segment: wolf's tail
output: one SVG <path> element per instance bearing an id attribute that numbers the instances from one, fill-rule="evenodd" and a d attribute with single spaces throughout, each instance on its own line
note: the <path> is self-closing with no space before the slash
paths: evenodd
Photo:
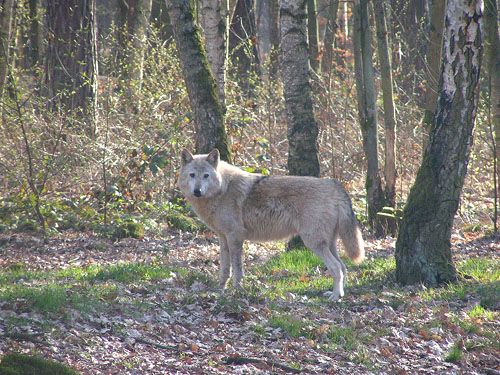
<path id="1" fill-rule="evenodd" d="M 339 234 L 347 254 L 352 261 L 357 264 L 363 261 L 365 257 L 364 243 L 361 230 L 350 205 L 341 210 L 339 220 Z"/>

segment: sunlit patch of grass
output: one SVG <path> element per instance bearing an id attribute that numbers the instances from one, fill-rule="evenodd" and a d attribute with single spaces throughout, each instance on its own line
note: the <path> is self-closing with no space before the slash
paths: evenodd
<path id="1" fill-rule="evenodd" d="M 58 310 L 67 303 L 68 299 L 65 286 L 54 284 L 46 284 L 48 285 L 34 286 L 17 286 L 17 285 L 0 290 L 0 300 L 21 300 L 26 307 L 32 307 L 43 312 L 53 312 Z"/>
<path id="2" fill-rule="evenodd" d="M 269 322 L 270 326 L 274 328 L 279 328 L 284 331 L 288 336 L 295 338 L 301 337 L 305 337 L 309 338 L 312 337 L 312 328 L 310 322 L 293 316 L 288 314 L 276 314 L 270 317 Z"/>
<path id="3" fill-rule="evenodd" d="M 475 305 L 468 313 L 468 317 L 475 319 L 481 319 L 485 320 L 490 321 L 494 319 L 494 315 L 493 312 L 486 309 L 483 306 L 479 305 Z"/>
<path id="4" fill-rule="evenodd" d="M 457 262 L 457 270 L 459 274 L 466 275 L 475 279 L 476 281 L 484 283 L 487 282 L 500 282 L 500 265 L 497 259 L 481 258 L 471 258 Z"/>
<path id="5" fill-rule="evenodd" d="M 306 274 L 312 272 L 315 268 L 324 266 L 323 261 L 317 256 L 309 250 L 304 248 L 299 248 L 281 253 L 280 255 L 269 260 L 264 267 L 264 271 L 269 274 L 281 273 L 283 271 L 293 274 Z"/>
<path id="6" fill-rule="evenodd" d="M 328 335 L 329 340 L 331 344 L 335 347 L 342 347 L 346 350 L 352 350 L 356 349 L 359 344 L 359 340 L 358 340 L 356 332 L 352 327 L 348 327 L 336 326 L 333 325 L 329 330 Z"/>
<path id="7" fill-rule="evenodd" d="M 171 269 L 157 265 L 141 263 L 120 263 L 120 264 L 101 267 L 91 267 L 86 270 L 86 275 L 82 276 L 86 281 L 96 280 L 105 281 L 110 280 L 114 280 L 118 282 L 127 283 L 155 280 L 167 278 L 171 277 Z"/>
<path id="8" fill-rule="evenodd" d="M 383 285 L 387 285 L 394 282 L 395 260 L 392 256 L 385 258 L 380 258 L 368 259 L 358 265 L 354 265 L 350 260 L 345 261 L 348 271 L 349 285 L 360 287 L 379 287 Z"/>

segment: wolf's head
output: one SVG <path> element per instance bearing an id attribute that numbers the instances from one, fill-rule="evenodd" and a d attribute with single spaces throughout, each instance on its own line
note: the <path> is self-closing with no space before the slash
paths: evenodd
<path id="1" fill-rule="evenodd" d="M 210 198 L 216 195 L 220 192 L 222 184 L 222 178 L 217 169 L 220 160 L 219 151 L 216 149 L 212 150 L 209 154 L 193 155 L 185 149 L 181 152 L 181 168 L 179 173 L 178 186 L 185 197 L 189 199 L 195 199 Z"/>

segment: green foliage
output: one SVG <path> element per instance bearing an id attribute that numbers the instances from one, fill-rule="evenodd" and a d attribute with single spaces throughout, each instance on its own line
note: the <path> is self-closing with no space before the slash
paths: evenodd
<path id="1" fill-rule="evenodd" d="M 463 352 L 459 345 L 455 344 L 448 353 L 445 357 L 444 359 L 446 362 L 450 362 L 454 363 L 458 362 L 462 359 L 463 355 Z"/>
<path id="2" fill-rule="evenodd" d="M 199 231 L 206 229 L 203 223 L 198 220 L 191 217 L 181 212 L 169 211 L 166 216 L 168 224 L 174 228 L 184 231 L 193 233 Z"/>
<path id="3" fill-rule="evenodd" d="M 311 337 L 310 327 L 310 323 L 301 319 L 299 319 L 291 315 L 287 314 L 277 314 L 270 317 L 269 322 L 270 326 L 274 328 L 280 328 L 288 335 L 295 338 L 300 337 Z"/>
<path id="4" fill-rule="evenodd" d="M 39 357 L 16 353 L 11 353 L 3 357 L 0 363 L 0 375 L 75 375 L 79 374 L 78 372 L 61 363 Z"/>

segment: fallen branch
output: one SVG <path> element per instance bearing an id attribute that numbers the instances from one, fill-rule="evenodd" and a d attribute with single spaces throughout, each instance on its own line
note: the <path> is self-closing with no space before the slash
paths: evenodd
<path id="1" fill-rule="evenodd" d="M 136 342 L 145 344 L 156 347 L 161 349 L 170 350 L 179 351 L 179 348 L 175 346 L 164 345 L 147 339 L 139 337 L 134 337 L 134 339 Z"/>
<path id="2" fill-rule="evenodd" d="M 26 341 L 31 342 L 36 344 L 47 345 L 47 343 L 36 338 L 42 335 L 41 333 L 34 334 L 18 333 L 6 333 L 2 335 L 0 335 L 0 337 L 2 337 L 9 338 L 16 341 Z"/>
<path id="3" fill-rule="evenodd" d="M 236 356 L 233 356 L 224 358 L 224 363 L 230 365 L 240 365 L 252 363 L 265 364 L 274 368 L 278 368 L 286 372 L 295 373 L 301 373 L 302 371 L 298 369 L 282 364 L 272 361 L 265 359 L 254 358 L 250 357 Z"/>

